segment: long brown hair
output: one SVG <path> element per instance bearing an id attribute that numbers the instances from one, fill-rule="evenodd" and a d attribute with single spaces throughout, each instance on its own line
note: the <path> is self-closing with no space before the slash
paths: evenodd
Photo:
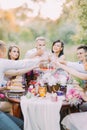
<path id="1" fill-rule="evenodd" d="M 18 58 L 17 58 L 14 60 L 18 60 L 20 56 L 20 48 L 19 50 L 18 46 L 14 45 L 11 45 L 8 50 L 8 59 L 12 59 L 11 58 L 9 54 L 12 50 L 14 47 L 18 49 L 19 54 Z"/>

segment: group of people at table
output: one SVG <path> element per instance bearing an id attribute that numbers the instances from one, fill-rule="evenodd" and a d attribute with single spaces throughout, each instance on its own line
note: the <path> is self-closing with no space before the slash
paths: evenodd
<path id="1" fill-rule="evenodd" d="M 87 45 L 81 45 L 76 49 L 77 56 L 79 60 L 78 62 L 72 62 L 66 61 L 66 59 L 64 53 L 64 44 L 62 41 L 58 40 L 53 42 L 51 52 L 47 51 L 46 48 L 46 39 L 43 37 L 37 37 L 35 41 L 35 48 L 31 50 L 28 51 L 25 55 L 25 59 L 19 60 L 20 54 L 20 49 L 15 45 L 10 46 L 8 50 L 8 59 L 5 58 L 6 54 L 6 44 L 2 41 L 0 41 L 0 90 L 1 92 L 7 88 L 7 86 L 10 86 L 11 84 L 11 80 L 20 76 L 22 76 L 23 80 L 22 80 L 24 85 L 26 84 L 26 80 L 23 75 L 35 69 L 36 68 L 40 67 L 41 63 L 46 61 L 51 62 L 51 63 L 55 69 L 60 68 L 61 68 L 66 71 L 70 74 L 83 80 L 83 84 L 86 84 L 87 76 Z M 14 129 L 19 130 L 24 129 L 23 122 L 21 119 L 17 118 L 12 115 L 12 104 L 9 102 L 0 102 L 0 130 L 12 130 L 10 129 L 16 130 Z M 65 129 L 74 130 L 78 130 L 78 123 L 74 121 L 76 121 L 80 120 L 80 126 L 84 117 L 84 113 L 82 112 L 80 113 L 70 114 L 63 119 L 62 124 L 64 125 Z M 80 87 L 82 86 L 77 86 L 76 89 L 78 89 L 80 92 L 83 100 L 86 101 L 87 101 L 87 97 L 85 93 L 83 88 Z M 87 110 L 87 106 L 85 103 L 85 106 L 81 106 Z M 7 114 L 8 111 L 11 114 Z M 87 112 L 85 112 L 85 115 L 87 115 Z M 85 125 L 87 124 L 82 124 L 82 126 Z"/>

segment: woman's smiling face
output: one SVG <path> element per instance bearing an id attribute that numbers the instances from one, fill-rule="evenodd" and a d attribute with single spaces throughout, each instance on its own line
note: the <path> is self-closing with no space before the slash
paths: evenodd
<path id="1" fill-rule="evenodd" d="M 56 42 L 53 46 L 53 51 L 54 53 L 58 53 L 63 49 L 61 45 L 61 42 Z"/>
<path id="2" fill-rule="evenodd" d="M 18 59 L 19 55 L 20 55 L 19 50 L 18 48 L 14 47 L 13 47 L 9 53 L 10 59 L 14 60 Z"/>

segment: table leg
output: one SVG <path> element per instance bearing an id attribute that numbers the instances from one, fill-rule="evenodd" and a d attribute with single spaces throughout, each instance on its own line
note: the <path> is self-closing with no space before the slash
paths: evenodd
<path id="1" fill-rule="evenodd" d="M 12 107 L 13 115 L 14 116 L 19 117 L 17 118 L 22 118 L 22 114 L 20 104 L 18 103 L 13 103 Z"/>

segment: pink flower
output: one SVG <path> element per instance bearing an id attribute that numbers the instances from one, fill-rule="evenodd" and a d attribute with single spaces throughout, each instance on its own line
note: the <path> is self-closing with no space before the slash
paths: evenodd
<path id="1" fill-rule="evenodd" d="M 72 105 L 76 105 L 81 103 L 82 102 L 81 97 L 81 96 L 78 91 L 73 88 L 72 90 L 71 88 L 66 96 L 66 100 Z"/>
<path id="2" fill-rule="evenodd" d="M 54 76 L 56 78 L 60 77 L 59 76 L 59 74 L 55 73 Z"/>
<path id="3" fill-rule="evenodd" d="M 0 98 L 3 98 L 1 99 L 5 98 L 5 95 L 4 94 L 0 94 Z"/>
<path id="4" fill-rule="evenodd" d="M 70 89 L 69 92 L 69 94 L 74 94 L 75 93 L 75 89 Z"/>

